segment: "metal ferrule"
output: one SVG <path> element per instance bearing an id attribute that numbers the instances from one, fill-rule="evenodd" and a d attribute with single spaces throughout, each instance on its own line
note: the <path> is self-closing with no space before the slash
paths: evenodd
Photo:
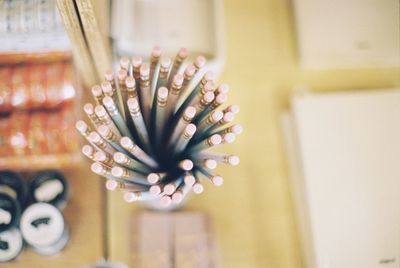
<path id="1" fill-rule="evenodd" d="M 193 119 L 189 117 L 184 114 L 182 117 L 182 119 L 185 121 L 183 122 L 190 123 L 191 121 Z"/>
<path id="2" fill-rule="evenodd" d="M 211 104 L 211 108 L 215 109 L 219 107 L 221 104 L 222 103 L 218 103 L 215 99 Z"/>
<path id="3" fill-rule="evenodd" d="M 102 171 L 100 172 L 101 174 L 99 175 L 110 176 L 111 176 L 111 172 L 110 170 L 112 169 L 103 166 Z"/>
<path id="4" fill-rule="evenodd" d="M 90 132 L 91 132 L 89 128 L 87 128 L 86 131 L 82 132 L 80 132 L 82 136 L 87 137 L 89 136 Z"/>
<path id="5" fill-rule="evenodd" d="M 137 92 L 135 88 L 127 88 L 128 99 L 129 98 L 136 98 L 137 96 Z"/>
<path id="6" fill-rule="evenodd" d="M 205 98 L 201 98 L 199 103 L 199 107 L 202 108 L 203 108 L 209 104 L 210 103 L 205 100 L 203 99 Z"/>
<path id="7" fill-rule="evenodd" d="M 167 101 L 168 100 L 164 99 L 157 98 L 157 102 L 158 106 L 163 107 L 165 107 L 167 103 Z"/>
<path id="8" fill-rule="evenodd" d="M 93 114 L 87 114 L 90 120 L 96 125 L 101 124 L 101 121 L 95 113 L 91 113 Z"/>
<path id="9" fill-rule="evenodd" d="M 163 79 L 167 78 L 168 73 L 169 69 L 169 65 L 168 68 L 162 67 L 161 65 L 160 70 L 160 78 Z"/>
<path id="10" fill-rule="evenodd" d="M 221 126 L 227 123 L 223 118 L 217 122 L 217 125 Z"/>
<path id="11" fill-rule="evenodd" d="M 133 67 L 133 76 L 135 79 L 139 79 L 140 77 L 140 66 L 136 67 Z"/>
<path id="12" fill-rule="evenodd" d="M 136 117 L 140 116 L 140 109 L 139 107 L 135 108 L 132 108 L 128 106 L 129 111 L 132 117 Z"/>
<path id="13" fill-rule="evenodd" d="M 101 141 L 95 142 L 93 143 L 102 149 L 105 149 L 107 147 L 107 143 L 102 139 L 99 140 Z"/>
<path id="14" fill-rule="evenodd" d="M 206 125 L 211 125 L 215 123 L 212 117 L 212 116 L 211 114 L 208 118 L 207 116 L 206 122 L 205 120 Z"/>
<path id="15" fill-rule="evenodd" d="M 112 106 L 107 106 L 106 108 L 109 113 L 111 116 L 115 116 L 119 114 L 117 113 L 119 113 L 117 108 L 115 104 Z"/>
<path id="16" fill-rule="evenodd" d="M 116 134 L 112 131 L 110 130 L 107 135 L 106 135 L 102 137 L 108 141 L 113 142 L 118 142 L 118 138 Z"/>
<path id="17" fill-rule="evenodd" d="M 98 117 L 102 124 L 108 125 L 112 124 L 111 118 L 107 115 L 103 115 L 105 116 Z"/>
<path id="18" fill-rule="evenodd" d="M 123 173 L 121 177 L 122 178 L 128 178 L 129 177 L 129 173 L 127 169 L 125 168 L 123 168 Z"/>
<path id="19" fill-rule="evenodd" d="M 174 84 L 176 83 L 172 83 L 172 88 L 171 86 L 170 94 L 177 95 L 179 95 L 180 90 L 182 86 L 180 85 L 181 86 Z"/>
<path id="20" fill-rule="evenodd" d="M 184 132 L 182 136 L 183 140 L 184 139 L 188 140 L 193 136 L 191 135 L 185 131 Z"/>
<path id="21" fill-rule="evenodd" d="M 213 146 L 212 142 L 211 141 L 211 137 L 207 139 L 206 139 L 204 143 L 206 144 L 204 145 L 207 145 L 209 147 Z"/>
<path id="22" fill-rule="evenodd" d="M 150 83 L 149 81 L 149 77 L 147 76 L 143 77 L 142 75 L 140 78 L 141 79 L 140 82 L 140 87 L 143 88 L 149 87 Z"/>
<path id="23" fill-rule="evenodd" d="M 105 164 L 109 166 L 111 166 L 115 163 L 113 159 L 107 155 L 106 154 L 106 159 L 102 162 Z"/>

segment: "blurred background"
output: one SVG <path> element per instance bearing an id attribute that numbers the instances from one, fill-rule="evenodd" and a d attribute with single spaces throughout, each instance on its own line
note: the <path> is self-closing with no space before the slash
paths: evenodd
<path id="1" fill-rule="evenodd" d="M 0 0 L 0 170 L 14 173 L 0 175 L 0 183 L 18 193 L 25 191 L 26 199 L 23 203 L 14 196 L 0 210 L 8 211 L 13 219 L 0 213 L 0 242 L 17 247 L 11 251 L 8 246 L 0 246 L 1 265 L 7 267 L 86 267 L 104 259 L 131 267 L 341 267 L 399 267 L 400 262 L 400 121 L 400 5 L 398 0 L 321 0 L 174 0 L 170 1 L 150 0 Z M 104 72 L 112 66 L 116 67 L 120 57 L 139 55 L 147 61 L 155 44 L 163 48 L 163 55 L 173 57 L 180 47 L 187 47 L 190 59 L 203 54 L 207 59 L 206 69 L 216 72 L 218 83 L 226 82 L 230 85 L 229 101 L 242 107 L 237 120 L 245 130 L 227 150 L 240 156 L 241 164 L 233 168 L 218 167 L 226 181 L 221 189 L 205 185 L 206 193 L 193 196 L 176 215 L 190 215 L 187 226 L 192 226 L 193 244 L 185 260 L 179 259 L 186 249 L 173 253 L 180 262 L 165 264 L 163 255 L 172 251 L 157 253 L 157 235 L 146 239 L 155 243 L 137 252 L 142 242 L 135 240 L 150 224 L 142 206 L 124 202 L 120 194 L 104 190 L 104 181 L 90 171 L 90 164 L 80 153 L 81 142 L 75 129 L 75 121 L 82 116 L 82 105 L 89 100 L 90 88 L 103 80 Z M 26 208 L 38 202 L 49 202 L 56 208 L 63 223 L 53 243 L 45 246 L 29 239 L 20 222 Z M 37 180 L 44 185 L 41 172 L 58 171 L 59 184 L 53 184 L 49 198 L 41 200 L 35 194 Z M 167 212 L 150 222 L 164 225 Z M 18 176 L 23 186 L 14 186 L 15 179 L 1 179 Z M 10 208 L 14 202 L 21 212 Z M 137 228 L 138 217 L 143 228 Z"/>

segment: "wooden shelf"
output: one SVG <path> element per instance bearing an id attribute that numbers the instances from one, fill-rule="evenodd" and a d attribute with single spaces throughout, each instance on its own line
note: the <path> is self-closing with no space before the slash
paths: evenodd
<path id="1" fill-rule="evenodd" d="M 75 153 L 73 154 L 68 154 L 46 155 L 33 155 L 14 157 L 4 157 L 0 158 L 0 170 L 12 170 L 25 171 L 47 169 L 70 169 L 77 166 L 77 165 L 82 159 L 81 153 Z M 23 161 L 20 160 L 23 159 Z"/>

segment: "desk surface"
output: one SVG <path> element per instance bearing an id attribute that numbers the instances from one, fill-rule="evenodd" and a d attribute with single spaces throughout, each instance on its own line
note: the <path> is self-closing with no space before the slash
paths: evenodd
<path id="1" fill-rule="evenodd" d="M 264 267 L 285 268 L 301 266 L 301 257 L 290 194 L 286 164 L 283 152 L 279 119 L 281 112 L 287 105 L 293 86 L 306 85 L 319 90 L 343 90 L 355 88 L 389 87 L 399 85 L 398 70 L 371 70 L 303 71 L 296 66 L 296 55 L 290 1 L 272 0 L 247 1 L 243 0 L 232 0 L 224 2 L 227 60 L 221 80 L 230 83 L 230 102 L 239 103 L 242 108 L 237 120 L 243 124 L 245 131 L 229 149 L 241 157 L 241 164 L 234 168 L 218 167 L 225 180 L 223 188 L 207 187 L 202 195 L 192 197 L 184 209 L 207 212 L 213 220 L 220 252 L 222 267 Z M 108 219 L 109 227 L 109 250 L 112 260 L 130 263 L 129 239 L 136 234 L 129 234 L 129 217 L 140 209 L 137 205 L 130 205 L 123 202 L 120 193 L 109 193 Z"/>

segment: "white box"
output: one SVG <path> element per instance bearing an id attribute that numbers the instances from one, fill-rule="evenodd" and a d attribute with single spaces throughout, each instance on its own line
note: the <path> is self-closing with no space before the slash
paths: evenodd
<path id="1" fill-rule="evenodd" d="M 223 10 L 221 0 L 171 0 L 167 1 L 161 0 L 113 0 L 111 33 L 114 43 L 114 48 L 116 56 L 126 56 L 139 55 L 146 59 L 150 54 L 152 48 L 157 45 L 161 47 L 165 56 L 171 57 L 175 56 L 179 48 L 186 47 L 190 53 L 189 57 L 192 58 L 199 55 L 204 55 L 207 59 L 207 69 L 212 70 L 217 74 L 221 72 L 225 58 L 223 42 Z"/>
<path id="2" fill-rule="evenodd" d="M 379 90 L 354 93 L 307 94 L 293 98 L 291 112 L 284 117 L 283 123 L 291 169 L 293 192 L 307 267 L 314 268 L 398 268 L 400 264 L 400 96 L 400 90 Z"/>
<path id="3" fill-rule="evenodd" d="M 312 69 L 371 68 L 381 68 L 400 67 L 400 2 L 395 0 L 294 0 L 294 10 L 297 33 L 298 48 L 300 59 L 300 65 L 305 68 Z"/>

